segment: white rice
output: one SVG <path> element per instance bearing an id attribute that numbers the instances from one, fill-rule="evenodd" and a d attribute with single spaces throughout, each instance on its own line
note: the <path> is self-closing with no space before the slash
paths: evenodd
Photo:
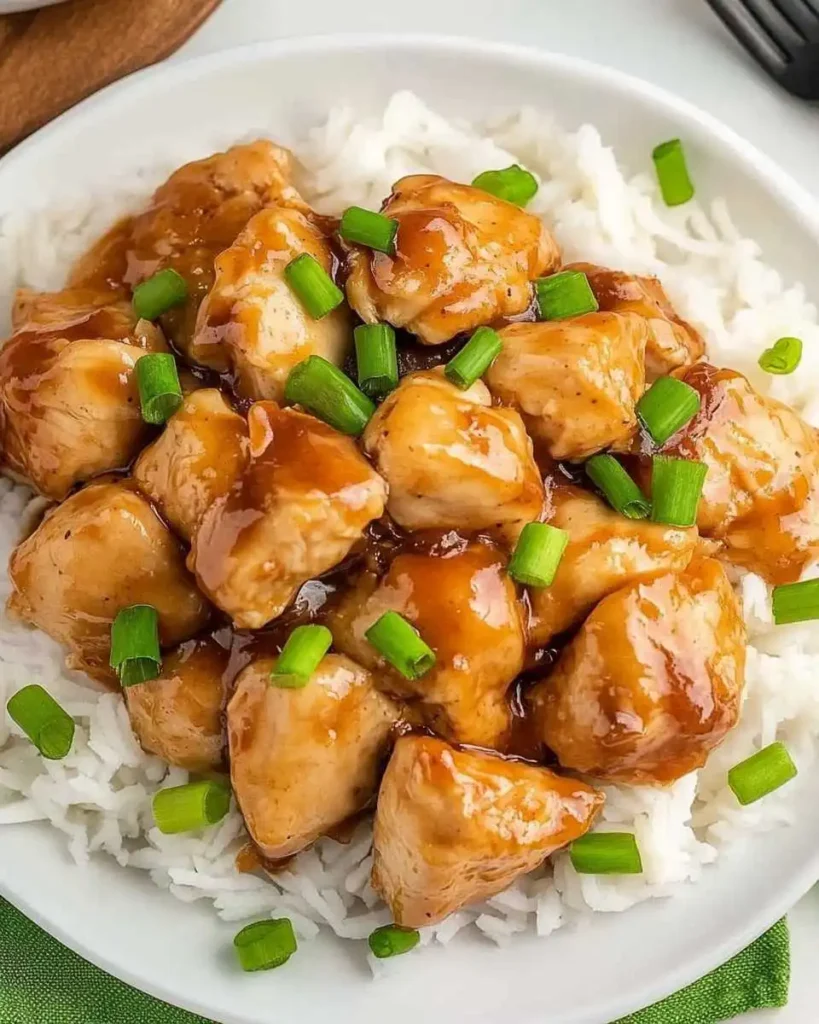
<path id="1" fill-rule="evenodd" d="M 361 122 L 352 110 L 337 109 L 295 149 L 303 164 L 305 193 L 323 210 L 338 211 L 352 202 L 375 208 L 402 174 L 428 171 L 467 181 L 483 169 L 521 161 L 541 178 L 540 190 L 529 208 L 546 218 L 567 257 L 659 275 L 680 313 L 697 325 L 708 338 L 710 360 L 748 372 L 755 385 L 796 406 L 810 422 L 819 426 L 819 333 L 816 310 L 799 285 L 788 285 L 762 261 L 759 247 L 736 229 L 723 199 L 670 211 L 660 203 L 652 176 L 646 172 L 628 180 L 592 125 L 567 133 L 549 116 L 528 108 L 489 125 L 452 124 L 407 92 L 393 96 L 379 122 Z M 43 761 L 6 716 L 0 716 L 0 826 L 45 820 L 65 834 L 69 853 L 80 866 L 99 851 L 150 875 L 153 882 L 182 901 L 208 900 L 225 921 L 287 914 L 302 938 L 311 938 L 325 925 L 344 938 L 362 939 L 391 917 L 369 885 L 371 835 L 362 825 L 347 846 L 326 838 L 272 881 L 236 871 L 234 860 L 246 837 L 235 809 L 218 827 L 198 835 L 164 836 L 152 825 L 151 798 L 156 789 L 185 782 L 187 774 L 143 753 L 133 737 L 121 698 L 89 688 L 83 677 L 65 673 L 62 650 L 44 635 L 0 618 L 0 624 L 0 705 L 28 682 L 40 681 L 76 719 L 74 750 L 62 762 Z M 466 909 L 424 932 L 421 940 L 446 943 L 470 923 L 500 945 L 526 930 L 543 936 L 591 911 L 621 911 L 644 899 L 669 895 L 693 881 L 731 845 L 792 820 L 800 780 L 755 805 L 741 809 L 726 784 L 726 769 L 776 739 L 785 741 L 803 773 L 815 758 L 819 733 L 819 631 L 809 625 L 772 628 L 769 587 L 754 574 L 737 576 L 751 637 L 745 697 L 740 722 L 703 768 L 667 788 L 609 786 L 600 829 L 634 830 L 643 855 L 644 874 L 625 878 L 576 875 L 566 854 L 555 857 L 553 868 L 521 879 L 485 905 Z M 16 285 L 59 288 L 68 265 L 117 215 L 137 207 L 171 168 L 159 166 L 143 170 L 101 206 L 98 196 L 73 197 L 64 209 L 11 215 L 0 225 L 0 300 L 6 309 Z M 782 334 L 805 340 L 800 373 L 768 378 L 756 369 L 759 352 Z M 17 539 L 30 492 L 0 478 L 0 558 L 6 559 Z M 8 596 L 9 580 L 1 578 L 0 601 Z"/>

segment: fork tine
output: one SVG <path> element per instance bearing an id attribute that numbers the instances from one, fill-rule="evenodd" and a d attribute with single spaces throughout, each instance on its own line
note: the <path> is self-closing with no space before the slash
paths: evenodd
<path id="1" fill-rule="evenodd" d="M 781 74 L 788 62 L 788 54 L 764 28 L 740 0 L 708 0 L 711 7 L 727 26 L 743 43 L 752 54 L 765 66 L 771 69 L 774 74 Z"/>
<path id="2" fill-rule="evenodd" d="M 783 14 L 779 6 L 775 4 L 774 0 L 741 0 L 751 14 L 785 52 L 792 53 L 805 43 L 805 37 L 792 21 Z"/>
<path id="3" fill-rule="evenodd" d="M 808 0 L 773 0 L 774 4 L 780 11 L 804 37 L 806 40 L 815 41 L 819 39 L 819 7 Z"/>

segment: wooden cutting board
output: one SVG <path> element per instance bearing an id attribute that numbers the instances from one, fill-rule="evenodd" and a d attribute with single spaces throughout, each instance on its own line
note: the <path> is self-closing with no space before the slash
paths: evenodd
<path id="1" fill-rule="evenodd" d="M 71 0 L 36 11 L 0 16 L 0 153 L 74 104 L 105 85 L 172 54 L 219 4 L 221 0 Z"/>

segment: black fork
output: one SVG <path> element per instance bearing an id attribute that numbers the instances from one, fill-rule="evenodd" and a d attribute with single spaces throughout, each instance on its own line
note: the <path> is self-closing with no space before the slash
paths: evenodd
<path id="1" fill-rule="evenodd" d="M 781 85 L 794 95 L 811 100 L 819 99 L 819 0 L 708 0 L 709 4 L 744 46 Z"/>

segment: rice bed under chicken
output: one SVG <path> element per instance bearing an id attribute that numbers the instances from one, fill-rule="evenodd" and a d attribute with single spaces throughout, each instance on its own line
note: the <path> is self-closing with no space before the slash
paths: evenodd
<path id="1" fill-rule="evenodd" d="M 529 210 L 547 218 L 567 261 L 581 259 L 659 276 L 678 312 L 705 334 L 710 361 L 738 368 L 761 390 L 793 405 L 811 425 L 819 426 L 819 400 L 813 384 L 819 371 L 819 324 L 801 286 L 787 286 L 760 258 L 758 247 L 735 230 L 723 200 L 666 210 L 649 170 L 627 181 L 594 126 L 567 133 L 545 115 L 526 109 L 490 126 L 453 125 L 429 110 L 415 97 L 404 92 L 391 99 L 380 122 L 361 123 L 351 110 L 337 109 L 294 150 L 306 169 L 305 194 L 321 211 L 336 213 L 353 203 L 374 209 L 396 179 L 411 172 L 437 173 L 468 182 L 481 170 L 521 161 L 543 179 Z M 246 841 L 242 819 L 236 809 L 217 827 L 203 834 L 164 836 L 154 827 L 150 800 L 157 789 L 187 782 L 187 773 L 141 751 L 120 695 L 90 689 L 84 677 L 65 674 L 63 651 L 42 632 L 27 629 L 0 616 L 0 703 L 32 680 L 43 684 L 78 722 L 71 754 L 60 762 L 45 761 L 4 715 L 0 717 L 0 826 L 45 820 L 65 834 L 71 856 L 80 864 L 99 851 L 113 856 L 119 864 L 147 871 L 154 883 L 183 901 L 210 900 L 219 916 L 228 921 L 287 915 L 301 938 L 310 938 L 326 925 L 342 938 L 361 939 L 392 917 L 370 887 L 371 831 L 362 824 L 348 845 L 325 838 L 270 881 L 235 869 L 236 855 Z M 727 769 L 776 739 L 785 741 L 801 772 L 813 762 L 819 730 L 819 632 L 812 623 L 772 628 L 769 586 L 752 573 L 736 574 L 750 636 L 745 694 L 740 721 L 702 768 L 666 788 L 605 785 L 606 804 L 597 828 L 635 831 L 645 870 L 638 876 L 577 875 L 566 852 L 554 856 L 552 868 L 524 877 L 483 906 L 472 906 L 423 931 L 422 941 L 447 942 L 470 923 L 499 944 L 523 930 L 546 936 L 579 912 L 624 910 L 645 899 L 672 894 L 681 883 L 691 882 L 730 845 L 793 819 L 800 780 L 754 805 L 741 808 L 726 784 Z M 0 234 L 5 270 L 0 301 L 17 286 L 60 288 L 63 269 L 118 215 L 137 205 L 163 177 L 165 166 L 142 171 L 132 190 L 118 193 L 111 203 L 77 204 L 38 217 L 36 228 L 23 216 L 8 217 Z M 0 550 L 4 563 L 18 539 L 32 492 L 0 478 Z M 772 378 L 758 372 L 757 357 L 776 337 L 801 336 L 805 349 L 799 374 Z M 11 587 L 5 573 L 0 584 L 3 605 Z"/>

